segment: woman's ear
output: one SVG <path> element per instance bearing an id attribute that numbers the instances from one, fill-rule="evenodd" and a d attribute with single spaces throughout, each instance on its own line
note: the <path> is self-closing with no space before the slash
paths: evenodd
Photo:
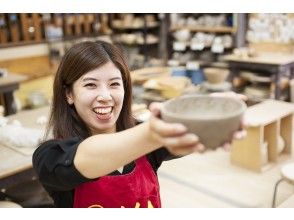
<path id="1" fill-rule="evenodd" d="M 72 94 L 67 88 L 66 91 L 66 99 L 68 104 L 71 105 L 74 103 Z"/>

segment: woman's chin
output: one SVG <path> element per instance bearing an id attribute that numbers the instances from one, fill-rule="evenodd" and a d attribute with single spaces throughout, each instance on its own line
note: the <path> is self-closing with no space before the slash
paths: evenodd
<path id="1" fill-rule="evenodd" d="M 107 133 L 111 133 L 115 132 L 116 128 L 116 125 L 113 123 L 106 123 L 108 124 L 98 125 L 97 127 L 97 124 L 94 128 L 95 132 L 95 134 Z"/>

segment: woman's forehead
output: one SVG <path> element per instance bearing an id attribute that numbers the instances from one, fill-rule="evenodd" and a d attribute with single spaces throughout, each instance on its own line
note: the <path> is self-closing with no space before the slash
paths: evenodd
<path id="1" fill-rule="evenodd" d="M 83 81 L 87 79 L 92 78 L 98 80 L 107 80 L 120 78 L 120 79 L 122 78 L 120 70 L 112 63 L 110 62 L 106 64 L 91 71 L 83 75 L 80 79 Z"/>

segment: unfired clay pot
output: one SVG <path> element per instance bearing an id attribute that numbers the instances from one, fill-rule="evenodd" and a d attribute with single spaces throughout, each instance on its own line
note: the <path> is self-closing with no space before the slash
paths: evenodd
<path id="1" fill-rule="evenodd" d="M 209 83 L 214 84 L 219 84 L 225 81 L 229 74 L 229 70 L 225 69 L 217 68 L 210 67 L 212 68 L 204 68 L 203 71 L 206 78 Z"/>
<path id="2" fill-rule="evenodd" d="M 206 146 L 204 147 L 214 149 L 231 140 L 233 133 L 239 129 L 243 114 L 246 108 L 246 104 L 242 101 L 234 98 L 226 97 L 219 97 L 188 95 L 190 96 L 183 96 L 172 99 L 165 102 L 161 111 L 162 119 L 167 122 L 183 123 L 191 133 L 195 133 L 200 138 L 200 142 Z"/>

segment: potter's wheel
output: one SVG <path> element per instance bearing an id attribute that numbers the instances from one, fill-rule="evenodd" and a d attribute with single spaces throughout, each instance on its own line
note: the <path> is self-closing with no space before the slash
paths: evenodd
<path id="1" fill-rule="evenodd" d="M 206 81 L 207 82 L 202 83 L 203 88 L 207 91 L 218 92 L 226 91 L 230 91 L 232 86 L 231 83 L 226 81 L 221 83 L 216 84 L 212 84 Z"/>

